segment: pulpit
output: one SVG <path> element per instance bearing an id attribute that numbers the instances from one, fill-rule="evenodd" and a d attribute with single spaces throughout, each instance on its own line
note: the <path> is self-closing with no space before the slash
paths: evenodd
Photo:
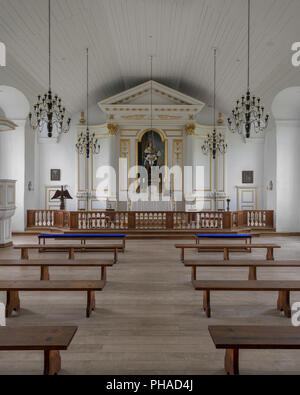
<path id="1" fill-rule="evenodd" d="M 12 240 L 11 219 L 15 212 L 16 208 L 15 189 L 16 185 L 16 181 L 12 180 L 0 180 L 0 248 L 8 247 L 12 245 Z"/>

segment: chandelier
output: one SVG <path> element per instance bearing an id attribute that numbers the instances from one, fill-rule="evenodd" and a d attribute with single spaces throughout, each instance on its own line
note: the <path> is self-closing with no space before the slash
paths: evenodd
<path id="1" fill-rule="evenodd" d="M 214 47 L 214 93 L 213 116 L 213 132 L 207 135 L 202 148 L 202 152 L 206 155 L 211 154 L 214 160 L 216 158 L 217 152 L 223 154 L 227 152 L 227 146 L 224 135 L 221 133 L 217 133 L 216 128 L 216 69 L 217 71 L 216 64 L 217 51 Z"/>
<path id="2" fill-rule="evenodd" d="M 269 115 L 267 113 L 265 116 L 265 109 L 261 101 L 261 98 L 251 95 L 250 88 L 250 27 L 251 7 L 250 0 L 248 0 L 248 58 L 247 81 L 247 93 L 241 99 L 236 101 L 236 107 L 232 111 L 232 115 L 228 119 L 228 126 L 230 130 L 234 133 L 238 133 L 246 138 L 250 138 L 251 132 L 253 130 L 257 133 L 263 132 L 267 128 L 269 119 Z"/>
<path id="3" fill-rule="evenodd" d="M 90 154 L 92 153 L 96 155 L 100 153 L 100 149 L 101 147 L 98 141 L 99 140 L 95 138 L 95 133 L 90 133 L 89 126 L 89 52 L 88 47 L 86 51 L 87 61 L 87 126 L 86 131 L 81 133 L 78 137 L 77 143 L 76 144 L 76 148 L 79 154 L 84 155 L 85 155 L 88 160 L 90 158 Z"/>
<path id="4" fill-rule="evenodd" d="M 48 1 L 49 11 L 49 88 L 48 92 L 43 95 L 38 95 L 38 101 L 33 107 L 33 115 L 31 112 L 29 115 L 29 120 L 31 125 L 34 130 L 38 130 L 41 134 L 46 128 L 48 132 L 48 137 L 51 138 L 55 129 L 58 134 L 67 133 L 70 129 L 71 118 L 66 119 L 66 111 L 65 107 L 63 107 L 61 98 L 58 97 L 58 95 L 53 95 L 51 87 L 51 0 Z"/>

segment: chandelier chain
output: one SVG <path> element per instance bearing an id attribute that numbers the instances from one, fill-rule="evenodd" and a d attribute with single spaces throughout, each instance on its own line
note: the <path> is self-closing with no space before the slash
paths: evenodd
<path id="1" fill-rule="evenodd" d="M 48 131 L 48 137 L 52 138 L 54 131 L 58 135 L 62 133 L 66 133 L 70 130 L 71 118 L 66 119 L 66 108 L 62 104 L 62 100 L 57 95 L 53 95 L 51 87 L 52 82 L 51 65 L 51 0 L 48 0 L 48 22 L 49 34 L 48 41 L 49 69 L 48 67 L 49 75 L 49 86 L 48 91 L 43 95 L 38 95 L 38 101 L 33 107 L 33 111 L 29 115 L 29 120 L 33 130 L 37 130 L 41 133 Z"/>
<path id="2" fill-rule="evenodd" d="M 51 0 L 49 0 L 48 3 L 48 7 L 49 13 L 48 17 L 49 35 L 49 91 L 51 91 L 51 82 L 52 84 L 51 77 Z"/>
<path id="3" fill-rule="evenodd" d="M 213 132 L 207 135 L 202 147 L 202 151 L 204 155 L 211 155 L 213 159 L 216 159 L 217 153 L 223 154 L 227 152 L 227 146 L 224 135 L 221 133 L 217 133 L 216 126 L 216 94 L 217 72 L 217 50 L 218 49 L 214 48 L 214 66 L 213 85 L 214 83 L 213 90 Z"/>
<path id="4" fill-rule="evenodd" d="M 95 138 L 95 133 L 90 134 L 89 125 L 89 50 L 87 47 L 86 52 L 86 64 L 87 68 L 86 87 L 87 88 L 86 101 L 87 124 L 86 131 L 81 133 L 78 137 L 76 145 L 76 149 L 80 155 L 84 155 L 88 159 L 90 158 L 90 154 L 99 155 L 101 147 L 97 138 Z"/>
<path id="5" fill-rule="evenodd" d="M 250 87 L 250 72 L 251 28 L 251 0 L 248 0 L 248 37 L 247 70 L 247 92 L 242 98 L 236 101 L 236 105 L 232 111 L 232 115 L 228 119 L 228 126 L 232 133 L 238 133 L 248 140 L 251 136 L 251 131 L 257 133 L 261 133 L 267 128 L 269 120 L 269 114 L 265 114 L 265 110 L 261 98 L 251 94 Z"/>

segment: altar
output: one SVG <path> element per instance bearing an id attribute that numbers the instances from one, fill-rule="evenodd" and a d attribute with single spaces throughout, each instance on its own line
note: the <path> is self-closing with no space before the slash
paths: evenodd
<path id="1" fill-rule="evenodd" d="M 218 155 L 216 160 L 203 154 L 201 148 L 206 137 L 212 130 L 211 126 L 199 124 L 196 120 L 206 104 L 202 102 L 154 81 L 149 81 L 100 102 L 99 107 L 107 115 L 107 123 L 100 125 L 90 126 L 90 130 L 100 142 L 101 150 L 100 155 L 93 155 L 88 159 L 77 154 L 78 173 L 76 187 L 77 210 L 98 211 L 108 209 L 143 212 L 150 211 L 177 211 L 226 210 L 226 154 Z M 143 198 L 143 188 L 157 186 L 157 196 L 153 198 Z M 76 130 L 78 134 L 86 129 L 84 115 Z M 220 116 L 218 131 L 225 133 L 226 129 Z"/>

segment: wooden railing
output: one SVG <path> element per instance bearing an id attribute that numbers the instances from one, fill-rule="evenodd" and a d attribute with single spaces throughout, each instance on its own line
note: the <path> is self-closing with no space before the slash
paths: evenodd
<path id="1" fill-rule="evenodd" d="M 27 229 L 35 228 L 73 230 L 117 231 L 136 230 L 181 230 L 185 231 L 213 230 L 233 230 L 239 228 L 263 228 L 274 229 L 274 211 L 261 210 L 230 212 L 213 212 L 209 211 L 197 212 L 185 212 L 181 211 L 173 212 L 168 212 L 164 211 L 160 212 L 106 211 L 78 211 L 76 212 L 48 210 L 29 210 L 27 213 Z"/>
<path id="2" fill-rule="evenodd" d="M 268 210 L 247 210 L 249 211 L 244 211 L 232 212 L 232 224 L 233 228 L 245 226 L 251 228 L 265 228 L 274 229 L 274 211 Z"/>

